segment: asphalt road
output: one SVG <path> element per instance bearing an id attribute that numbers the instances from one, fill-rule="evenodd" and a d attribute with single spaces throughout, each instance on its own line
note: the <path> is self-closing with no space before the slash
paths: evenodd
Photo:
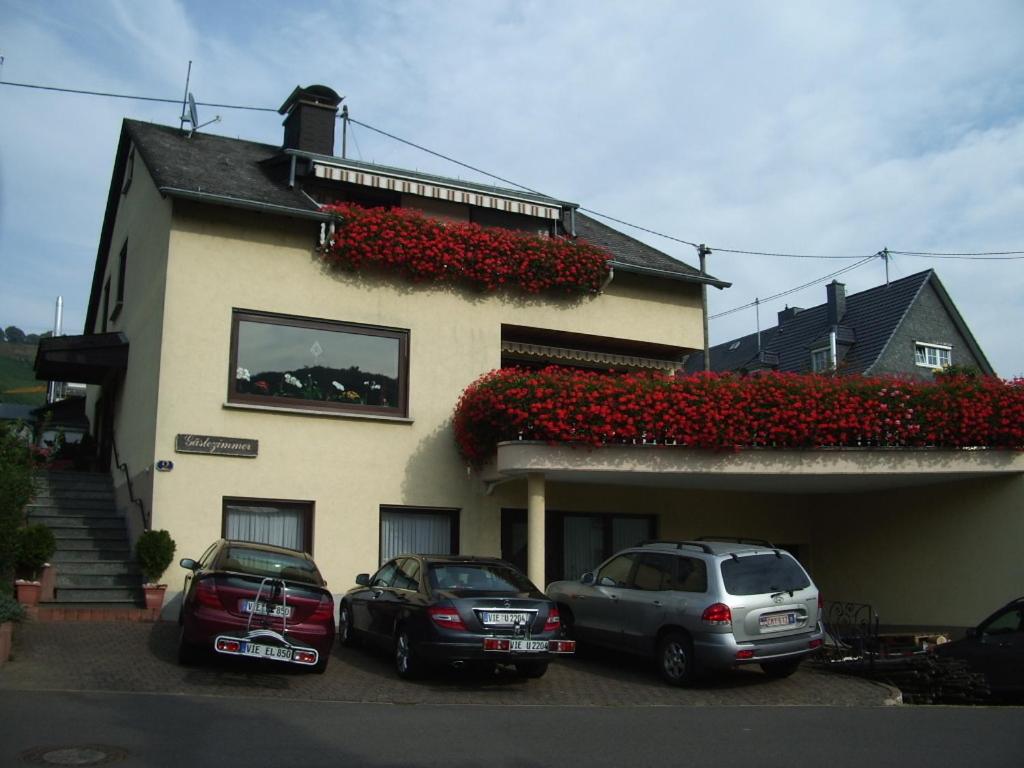
<path id="1" fill-rule="evenodd" d="M 153 766 L 246 766 L 355 766 L 384 767 L 557 766 L 812 766 L 849 767 L 1021 766 L 1024 761 L 1024 709 L 1012 707 L 703 707 L 441 706 L 315 702 L 239 697 L 8 690 L 0 692 L 0 767 L 34 764 Z M 71 762 L 102 754 L 112 759 L 105 763 Z M 93 752 L 59 751 L 86 747 Z"/>

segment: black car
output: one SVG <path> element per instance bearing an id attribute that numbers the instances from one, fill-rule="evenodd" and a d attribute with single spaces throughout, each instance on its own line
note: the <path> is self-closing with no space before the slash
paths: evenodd
<path id="1" fill-rule="evenodd" d="M 968 632 L 966 638 L 935 646 L 936 655 L 965 660 L 974 671 L 984 674 L 992 694 L 996 696 L 1017 698 L 1024 697 L 1024 597 L 1020 597 L 1005 605 Z"/>
<path id="2" fill-rule="evenodd" d="M 543 676 L 553 655 L 573 653 L 576 643 L 565 638 L 557 607 L 511 564 L 498 559 L 451 555 L 404 555 L 386 562 L 375 575 L 361 574 L 356 577 L 357 586 L 342 597 L 339 614 L 339 641 L 346 646 L 360 640 L 392 651 L 397 672 L 403 679 L 417 676 L 428 663 L 445 663 L 459 668 L 468 662 L 512 663 L 517 673 L 530 679 Z"/>

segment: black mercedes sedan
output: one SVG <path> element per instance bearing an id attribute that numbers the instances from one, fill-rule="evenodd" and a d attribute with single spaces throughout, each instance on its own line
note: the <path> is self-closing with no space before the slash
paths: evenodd
<path id="1" fill-rule="evenodd" d="M 386 562 L 374 575 L 358 574 L 357 585 L 342 598 L 339 611 L 339 641 L 348 647 L 360 641 L 392 652 L 397 673 L 404 678 L 416 677 L 430 663 L 460 667 L 467 663 L 512 663 L 518 675 L 532 679 L 543 676 L 553 655 L 574 653 L 576 643 L 565 638 L 557 606 L 510 563 L 497 559 L 454 555 L 403 555 Z"/>

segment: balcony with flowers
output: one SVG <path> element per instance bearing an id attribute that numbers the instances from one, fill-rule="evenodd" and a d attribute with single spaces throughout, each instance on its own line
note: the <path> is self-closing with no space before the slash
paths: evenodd
<path id="1" fill-rule="evenodd" d="M 322 259 L 332 267 L 350 271 L 364 270 L 396 275 L 414 283 L 459 286 L 482 292 L 509 290 L 526 293 L 581 297 L 600 293 L 610 274 L 610 255 L 600 248 L 577 239 L 559 236 L 547 237 L 470 223 L 454 222 L 432 218 L 413 209 L 380 207 L 366 208 L 350 203 L 323 206 L 323 212 L 337 215 L 337 219 L 321 248 Z"/>
<path id="2" fill-rule="evenodd" d="M 952 376 L 928 382 L 895 379 L 770 373 L 759 377 L 705 374 L 682 378 L 658 373 L 615 374 L 551 367 L 541 370 L 503 369 L 487 374 L 465 390 L 454 413 L 454 434 L 461 456 L 491 481 L 539 471 L 554 479 L 603 478 L 607 482 L 666 483 L 674 476 L 680 485 L 723 489 L 741 483 L 754 489 L 771 490 L 793 485 L 793 475 L 836 477 L 835 487 L 860 483 L 862 487 L 923 484 L 967 477 L 1024 471 L 1024 381 Z"/>

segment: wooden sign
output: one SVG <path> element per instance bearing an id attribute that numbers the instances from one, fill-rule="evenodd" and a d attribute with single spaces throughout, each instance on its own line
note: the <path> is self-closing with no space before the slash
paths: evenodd
<path id="1" fill-rule="evenodd" d="M 177 434 L 175 444 L 175 451 L 183 453 L 194 453 L 249 458 L 255 458 L 258 454 L 258 440 L 243 438 L 188 434 Z"/>

